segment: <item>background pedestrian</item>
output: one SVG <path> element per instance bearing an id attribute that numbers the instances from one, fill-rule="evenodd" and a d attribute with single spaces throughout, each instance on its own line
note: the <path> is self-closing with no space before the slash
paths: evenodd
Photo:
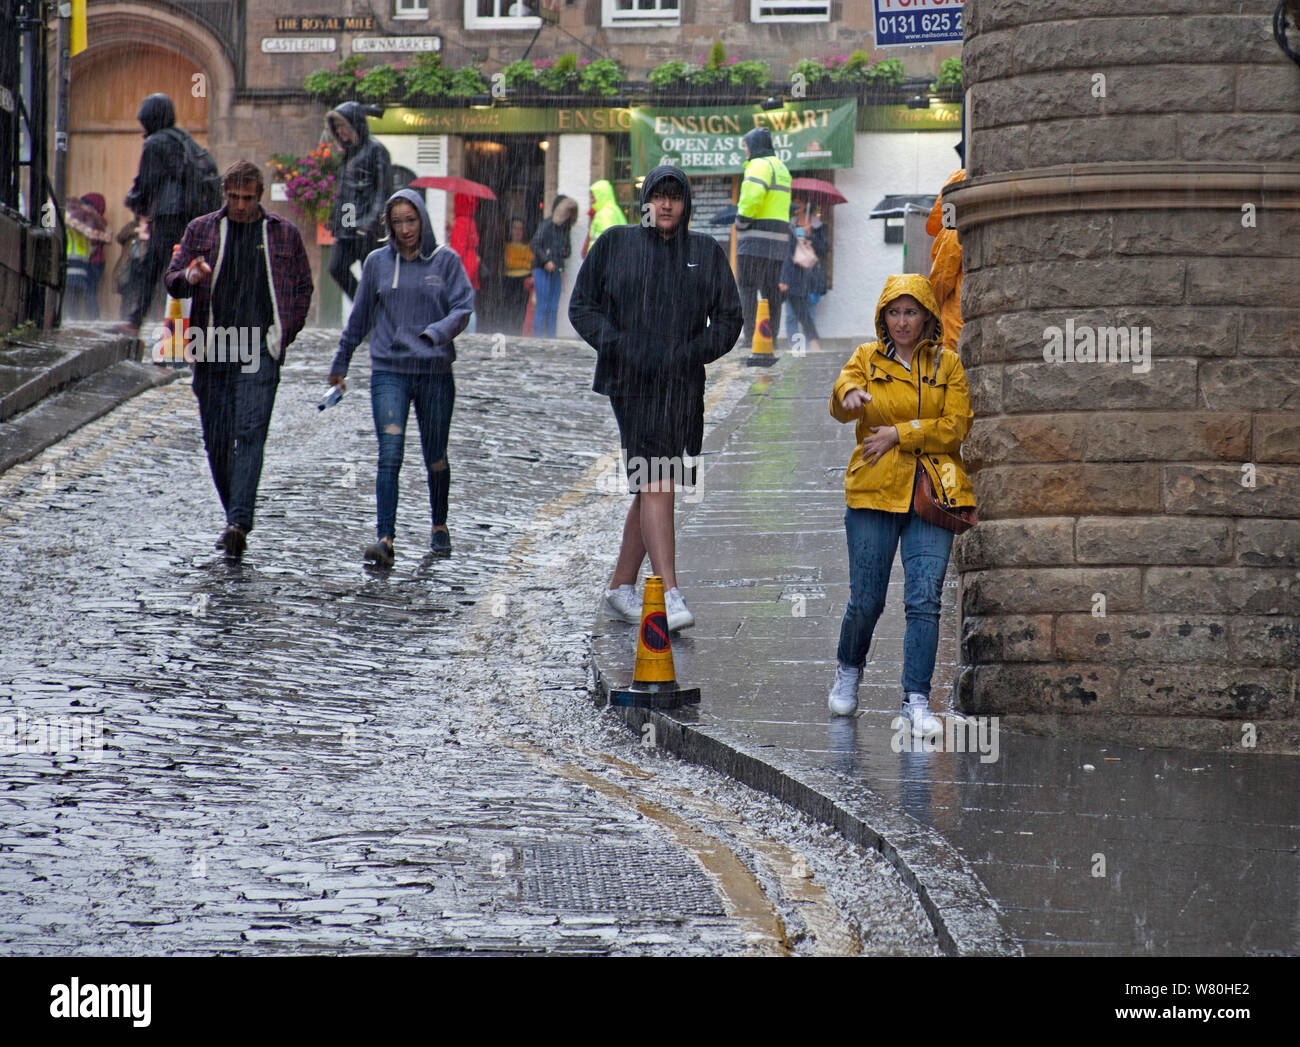
<path id="1" fill-rule="evenodd" d="M 558 194 L 552 206 L 551 216 L 540 224 L 530 244 L 533 254 L 533 274 L 536 298 L 534 332 L 536 336 L 546 338 L 555 337 L 565 263 L 571 252 L 570 236 L 573 223 L 578 213 L 577 200 Z"/>
<path id="2" fill-rule="evenodd" d="M 389 193 L 391 161 L 387 149 L 370 135 L 364 108 L 358 102 L 346 102 L 326 114 L 326 126 L 335 141 L 343 150 L 343 162 L 338 174 L 338 190 L 328 225 L 335 241 L 331 250 L 330 275 L 350 301 L 356 297 L 358 281 L 352 270 L 353 265 L 362 261 L 376 247 L 384 204 Z"/>
<path id="3" fill-rule="evenodd" d="M 788 252 L 791 193 L 791 176 L 784 163 L 776 157 L 768 128 L 758 127 L 747 133 L 742 140 L 748 158 L 741 186 L 736 216 L 738 280 L 743 311 L 745 339 L 752 347 L 757 314 L 757 300 L 760 296 L 768 300 L 774 343 L 779 335 L 783 300 L 779 286 L 782 266 Z"/>

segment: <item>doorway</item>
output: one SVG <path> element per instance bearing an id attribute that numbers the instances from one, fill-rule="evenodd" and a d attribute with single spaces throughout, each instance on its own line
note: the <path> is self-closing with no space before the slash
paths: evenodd
<path id="1" fill-rule="evenodd" d="M 544 200 L 545 154 L 540 136 L 520 135 L 467 136 L 464 145 L 464 173 L 466 178 L 486 185 L 496 194 L 497 200 L 480 200 L 475 212 L 475 220 L 480 240 L 478 250 L 481 262 L 481 286 L 477 297 L 478 329 L 481 333 L 505 330 L 509 324 L 504 279 L 504 249 L 511 220 L 521 217 L 525 224 L 525 237 L 530 240 L 543 216 Z"/>

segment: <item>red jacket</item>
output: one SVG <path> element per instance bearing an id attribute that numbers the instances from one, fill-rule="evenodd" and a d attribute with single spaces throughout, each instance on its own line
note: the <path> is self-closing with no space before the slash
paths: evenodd
<path id="1" fill-rule="evenodd" d="M 455 194 L 454 201 L 455 220 L 451 235 L 450 246 L 460 258 L 472 287 L 477 291 L 480 287 L 480 260 L 477 250 L 479 239 L 476 224 L 473 217 L 477 204 L 477 198 L 467 194 Z"/>
<path id="2" fill-rule="evenodd" d="M 271 353 L 283 362 L 282 350 L 292 343 L 304 325 L 314 288 L 308 258 L 296 226 L 277 215 L 264 210 L 259 223 L 263 225 L 273 297 L 274 326 L 267 336 Z M 216 280 L 232 278 L 232 274 L 222 272 L 220 266 L 227 209 L 224 205 L 220 210 L 194 219 L 189 224 L 165 274 L 165 287 L 174 298 L 193 297 L 190 325 L 205 329 L 209 326 L 212 289 Z M 208 280 L 192 287 L 184 276 L 191 261 L 202 256 L 214 272 Z"/>

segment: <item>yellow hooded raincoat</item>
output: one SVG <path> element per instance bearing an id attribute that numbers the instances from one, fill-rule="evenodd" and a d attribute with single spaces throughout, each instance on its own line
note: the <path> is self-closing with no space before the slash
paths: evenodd
<path id="1" fill-rule="evenodd" d="M 943 196 L 941 191 L 927 220 L 926 232 L 933 237 L 930 281 L 940 310 L 939 315 L 943 330 L 943 345 L 956 352 L 960 333 L 963 324 L 960 303 L 963 269 L 962 251 L 956 229 L 944 228 L 942 218 Z M 965 178 L 965 169 L 959 169 L 949 176 L 944 189 Z"/>
<path id="2" fill-rule="evenodd" d="M 960 507 L 975 506 L 974 492 L 960 456 L 960 446 L 973 422 L 965 374 L 957 354 L 942 347 L 941 341 L 922 340 L 913 352 L 911 372 L 897 359 L 886 354 L 884 311 L 890 302 L 902 295 L 911 295 L 937 318 L 938 308 L 929 280 L 918 274 L 890 275 L 878 301 L 876 316 L 877 340 L 860 345 L 841 372 L 829 402 L 831 416 L 841 423 L 856 420 L 856 445 L 844 476 L 847 505 L 903 514 L 911 505 L 917 464 L 928 471 L 938 502 Z M 871 466 L 861 448 L 872 426 L 895 426 L 901 442 L 888 450 Z M 870 395 L 870 402 L 854 413 L 842 407 L 846 393 L 858 387 Z"/>

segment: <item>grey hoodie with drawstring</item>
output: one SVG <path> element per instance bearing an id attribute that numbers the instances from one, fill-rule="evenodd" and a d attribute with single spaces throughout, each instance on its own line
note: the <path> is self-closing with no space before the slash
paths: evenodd
<path id="1" fill-rule="evenodd" d="M 345 376 L 355 347 L 373 330 L 370 341 L 372 370 L 411 374 L 449 371 L 456 354 L 453 340 L 467 325 L 474 306 L 474 293 L 459 257 L 449 248 L 438 244 L 420 192 L 403 188 L 389 198 L 382 213 L 386 216 L 394 203 L 401 199 L 413 205 L 421 219 L 421 241 L 415 259 L 403 258 L 391 233 L 388 243 L 371 252 L 365 259 L 355 302 L 329 373 Z"/>

